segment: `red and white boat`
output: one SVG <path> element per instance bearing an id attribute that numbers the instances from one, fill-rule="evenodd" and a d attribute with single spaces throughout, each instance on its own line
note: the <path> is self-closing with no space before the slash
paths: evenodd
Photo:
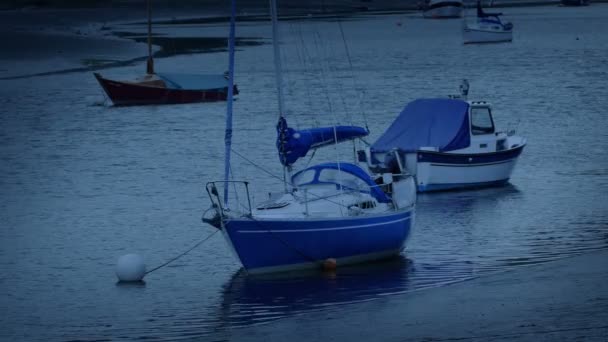
<path id="1" fill-rule="evenodd" d="M 200 102 L 223 101 L 227 99 L 229 82 L 224 74 L 205 75 L 164 73 L 155 73 L 152 55 L 151 26 L 151 9 L 150 0 L 148 0 L 148 54 L 146 74 L 141 77 L 130 80 L 120 80 L 104 78 L 100 73 L 94 73 L 94 75 L 114 105 L 137 105 L 160 104 L 174 104 Z M 236 86 L 234 84 L 234 95 L 239 94 Z"/>
<path id="2" fill-rule="evenodd" d="M 226 101 L 228 91 L 228 80 L 222 75 L 200 75 L 159 73 L 153 74 L 147 74 L 138 79 L 129 81 L 125 80 L 115 80 L 105 78 L 98 73 L 93 73 L 107 95 L 115 105 L 136 105 L 159 104 L 172 104 L 217 101 Z M 238 95 L 238 90 L 235 84 L 233 93 Z"/>

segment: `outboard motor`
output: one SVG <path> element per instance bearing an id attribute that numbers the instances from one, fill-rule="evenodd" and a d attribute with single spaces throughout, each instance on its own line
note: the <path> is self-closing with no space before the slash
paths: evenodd
<path id="1" fill-rule="evenodd" d="M 461 97 L 463 100 L 467 100 L 469 89 L 469 83 L 467 79 L 463 79 L 459 87 Z"/>

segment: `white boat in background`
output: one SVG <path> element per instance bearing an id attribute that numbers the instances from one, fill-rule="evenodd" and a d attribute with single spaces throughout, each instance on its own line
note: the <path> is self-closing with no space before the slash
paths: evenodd
<path id="1" fill-rule="evenodd" d="M 446 98 L 418 99 L 409 103 L 387 130 L 371 147 L 360 153 L 360 159 L 366 161 L 371 172 L 381 172 L 395 168 L 395 165 L 415 176 L 418 192 L 473 188 L 503 185 L 507 183 L 519 157 L 526 144 L 526 138 L 496 131 L 490 103 L 483 101 L 467 101 L 468 83 L 464 82 L 462 96 Z"/>
<path id="2" fill-rule="evenodd" d="M 462 17 L 464 8 L 462 0 L 453 1 L 439 0 L 430 0 L 426 5 L 423 14 L 425 18 L 458 18 Z"/>
<path id="3" fill-rule="evenodd" d="M 513 36 L 513 25 L 509 22 L 504 22 L 500 19 L 501 13 L 487 13 L 483 11 L 479 0 L 477 3 L 477 14 L 476 21 L 472 23 L 466 22 L 466 19 L 463 23 L 463 40 L 465 44 L 478 43 L 512 42 Z"/>

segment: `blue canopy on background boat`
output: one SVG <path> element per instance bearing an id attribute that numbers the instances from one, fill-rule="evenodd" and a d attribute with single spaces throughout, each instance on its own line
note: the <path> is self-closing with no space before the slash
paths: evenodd
<path id="1" fill-rule="evenodd" d="M 219 89 L 228 87 L 228 80 L 223 74 L 211 75 L 185 74 L 168 73 L 156 73 L 156 75 L 165 81 L 167 88 L 175 89 L 194 90 Z"/>
<path id="2" fill-rule="evenodd" d="M 338 126 L 315 128 L 300 130 L 296 130 L 287 126 L 285 118 L 281 117 L 277 125 L 277 138 L 276 145 L 278 150 L 281 163 L 286 166 L 291 165 L 296 162 L 298 158 L 304 157 L 310 149 L 317 148 L 336 143 L 336 137 L 338 142 L 350 140 L 370 134 L 365 128 L 354 126 Z"/>
<path id="3" fill-rule="evenodd" d="M 338 170 L 354 176 L 364 182 L 369 188 L 369 192 L 378 202 L 385 203 L 391 202 L 390 198 L 378 186 L 371 178 L 368 173 L 364 171 L 361 167 L 351 163 L 342 162 L 338 163 L 333 162 L 318 164 L 300 171 L 292 176 L 292 183 L 293 183 L 299 186 L 306 185 L 331 183 L 347 187 L 345 184 L 338 184 L 340 178 L 333 174 L 334 178 L 333 181 L 323 176 L 323 170 Z M 306 183 L 300 184 L 296 184 L 296 180 L 304 173 L 311 171 L 312 169 L 314 172 L 314 177 L 311 177 Z"/>
<path id="4" fill-rule="evenodd" d="M 469 105 L 465 101 L 453 99 L 418 99 L 409 103 L 386 131 L 371 147 L 371 152 L 388 152 L 394 149 L 404 152 L 413 152 L 418 150 L 422 147 L 434 147 L 441 152 L 455 150 L 468 147 L 470 142 L 468 111 Z"/>

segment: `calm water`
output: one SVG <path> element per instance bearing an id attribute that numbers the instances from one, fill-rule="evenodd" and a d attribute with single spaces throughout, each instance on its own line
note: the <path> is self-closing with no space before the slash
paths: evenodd
<path id="1" fill-rule="evenodd" d="M 255 278 L 244 275 L 219 234 L 171 265 L 146 276 L 146 286 L 117 286 L 113 270 L 117 257 L 128 252 L 141 253 L 152 268 L 185 250 L 214 231 L 200 222 L 201 211 L 210 204 L 202 189 L 205 182 L 222 178 L 224 103 L 121 108 L 104 105 L 101 90 L 89 72 L 0 81 L 0 147 L 1 225 L 0 236 L 1 297 L 0 340 L 186 339 L 196 337 L 218 340 L 229 339 L 231 329 L 265 323 L 312 310 L 339 310 L 343 305 L 408 293 L 525 265 L 544 262 L 608 247 L 608 115 L 608 5 L 594 4 L 586 8 L 539 7 L 504 10 L 515 25 L 515 41 L 508 45 L 461 46 L 460 21 L 425 21 L 413 15 L 368 16 L 342 22 L 353 66 L 351 72 L 337 21 L 289 21 L 282 26 L 288 119 L 294 125 L 368 122 L 374 140 L 410 99 L 455 93 L 462 77 L 471 80 L 471 98 L 492 101 L 497 124 L 502 130 L 515 129 L 529 140 L 509 185 L 503 188 L 419 196 L 415 231 L 403 256 L 389 262 L 340 269 L 334 274 L 314 273 Z M 276 175 L 281 173 L 274 148 L 274 127 L 277 117 L 271 47 L 265 45 L 240 48 L 237 57 L 237 82 L 242 92 L 235 104 L 235 149 Z M 225 52 L 176 56 L 156 61 L 157 70 L 180 72 L 223 72 L 228 64 Z M 233 156 L 235 175 L 253 181 L 257 199 L 282 186 L 239 157 Z M 267 23 L 240 23 L 237 34 L 269 41 L 270 29 Z M 202 32 L 210 36 L 226 34 L 226 27 L 186 25 L 179 34 Z M 143 71 L 143 65 L 105 70 L 108 75 L 135 75 Z M 316 160 L 333 159 L 337 151 L 329 150 L 316 155 Z M 350 157 L 348 145 L 337 152 Z M 177 32 L 178 28 L 165 27 L 166 32 Z"/>

